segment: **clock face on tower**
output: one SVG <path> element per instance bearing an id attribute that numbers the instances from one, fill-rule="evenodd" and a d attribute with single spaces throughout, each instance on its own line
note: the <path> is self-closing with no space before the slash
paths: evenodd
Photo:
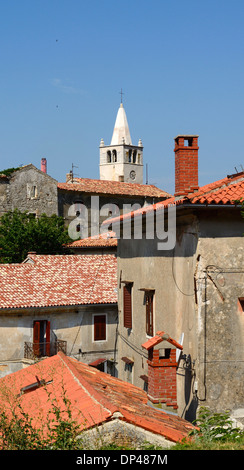
<path id="1" fill-rule="evenodd" d="M 130 178 L 133 180 L 135 180 L 136 176 L 136 173 L 133 169 L 130 173 Z"/>

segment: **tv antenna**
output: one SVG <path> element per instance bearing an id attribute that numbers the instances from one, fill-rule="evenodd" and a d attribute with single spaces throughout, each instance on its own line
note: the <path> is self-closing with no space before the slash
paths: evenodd
<path id="1" fill-rule="evenodd" d="M 71 182 L 73 183 L 74 176 L 79 176 L 76 174 L 74 174 L 74 168 L 78 168 L 78 166 L 75 166 L 72 162 L 72 170 L 70 171 L 71 177 Z"/>

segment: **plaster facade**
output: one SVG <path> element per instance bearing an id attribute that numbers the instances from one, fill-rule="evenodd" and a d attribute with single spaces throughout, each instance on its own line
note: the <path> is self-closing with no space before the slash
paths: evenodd
<path id="1" fill-rule="evenodd" d="M 100 358 L 107 360 L 106 371 L 116 376 L 117 373 L 115 365 L 117 349 L 116 333 L 117 321 L 117 305 L 88 306 L 62 307 L 45 308 L 19 309 L 1 311 L 0 316 L 1 327 L 0 330 L 0 377 L 16 371 L 32 363 L 33 359 L 25 357 L 25 342 L 33 344 L 33 325 L 34 321 L 50 321 L 50 331 L 51 355 L 55 353 L 53 348 L 56 340 L 62 341 L 66 342 L 66 350 L 68 355 L 88 364 Z M 106 340 L 100 341 L 94 341 L 94 315 L 106 315 Z"/>
<path id="2" fill-rule="evenodd" d="M 244 422 L 244 393 L 242 385 L 244 370 L 244 320 L 243 305 L 241 301 L 244 297 L 243 285 L 244 277 L 244 252 L 243 221 L 239 208 L 208 208 L 204 207 L 198 210 L 190 209 L 179 210 L 177 218 L 176 244 L 173 250 L 157 251 L 157 239 L 145 239 L 145 226 L 142 240 L 125 240 L 122 236 L 118 243 L 118 290 L 119 322 L 118 363 L 119 377 L 123 380 L 128 380 L 138 386 L 146 388 L 145 377 L 148 373 L 147 352 L 140 346 L 147 340 L 145 295 L 147 290 L 153 291 L 153 334 L 160 330 L 164 331 L 177 341 L 183 340 L 183 351 L 179 359 L 177 371 L 177 394 L 178 414 L 189 420 L 195 420 L 198 405 L 208 406 L 217 411 L 229 409 L 232 415 Z M 123 287 L 125 282 L 132 282 L 132 329 L 125 328 L 123 324 Z M 126 355 L 132 362 L 129 380 L 125 363 L 120 359 Z M 158 346 L 162 351 L 169 346 L 162 343 Z"/>

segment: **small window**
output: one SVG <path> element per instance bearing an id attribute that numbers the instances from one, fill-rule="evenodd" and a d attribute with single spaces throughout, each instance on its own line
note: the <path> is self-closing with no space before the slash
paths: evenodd
<path id="1" fill-rule="evenodd" d="M 32 183 L 27 183 L 27 198 L 32 199 L 37 198 L 37 186 L 35 185 L 30 184 Z"/>
<path id="2" fill-rule="evenodd" d="M 111 163 L 111 152 L 109 149 L 107 152 L 107 163 Z"/>
<path id="3" fill-rule="evenodd" d="M 123 304 L 124 310 L 124 327 L 127 328 L 131 329 L 132 327 L 132 283 L 126 283 L 123 289 L 123 298 L 124 306 Z"/>
<path id="4" fill-rule="evenodd" d="M 106 315 L 94 315 L 94 341 L 105 341 L 106 339 Z"/>
<path id="5" fill-rule="evenodd" d="M 37 188 L 34 184 L 31 189 L 31 198 L 36 198 L 37 196 Z"/>
<path id="6" fill-rule="evenodd" d="M 121 358 L 124 363 L 125 379 L 127 382 L 132 383 L 133 381 L 133 367 L 134 363 L 133 359 L 131 359 L 127 357 L 123 357 Z"/>
<path id="7" fill-rule="evenodd" d="M 149 291 L 145 293 L 146 311 L 146 334 L 149 336 L 153 336 L 153 309 L 154 297 L 154 293 L 153 291 Z"/>

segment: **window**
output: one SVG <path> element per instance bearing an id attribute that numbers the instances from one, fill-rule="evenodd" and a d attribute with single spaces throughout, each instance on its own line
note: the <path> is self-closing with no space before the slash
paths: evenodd
<path id="1" fill-rule="evenodd" d="M 105 341 L 106 339 L 106 315 L 94 315 L 94 341 Z"/>
<path id="2" fill-rule="evenodd" d="M 30 183 L 27 183 L 27 198 L 32 199 L 33 199 L 37 198 L 38 194 L 37 193 L 37 186 Z"/>
<path id="3" fill-rule="evenodd" d="M 46 356 L 50 356 L 50 321 L 45 320 L 41 320 L 39 321 L 34 321 L 33 328 L 33 351 L 35 355 L 35 356 L 39 357 Z"/>
<path id="4" fill-rule="evenodd" d="M 107 152 L 107 163 L 111 163 L 111 152 L 109 149 Z"/>
<path id="5" fill-rule="evenodd" d="M 113 155 L 113 162 L 117 162 L 117 153 L 115 149 L 112 151 Z"/>
<path id="6" fill-rule="evenodd" d="M 127 283 L 124 285 L 123 292 L 123 297 L 124 317 L 124 327 L 132 329 L 132 325 L 132 283 Z"/>
<path id="7" fill-rule="evenodd" d="M 128 383 L 133 383 L 133 370 L 134 360 L 127 357 L 121 357 L 122 361 L 125 363 L 124 367 L 125 377 L 125 381 L 130 382 Z"/>
<path id="8" fill-rule="evenodd" d="M 145 293 L 146 309 L 146 334 L 149 336 L 153 336 L 153 308 L 154 292 L 152 291 L 148 291 Z"/>
<path id="9" fill-rule="evenodd" d="M 244 298 L 239 298 L 238 301 L 238 308 L 240 313 L 244 313 Z"/>
<path id="10" fill-rule="evenodd" d="M 33 184 L 31 191 L 31 198 L 36 198 L 37 196 L 37 187 L 34 185 Z"/>

